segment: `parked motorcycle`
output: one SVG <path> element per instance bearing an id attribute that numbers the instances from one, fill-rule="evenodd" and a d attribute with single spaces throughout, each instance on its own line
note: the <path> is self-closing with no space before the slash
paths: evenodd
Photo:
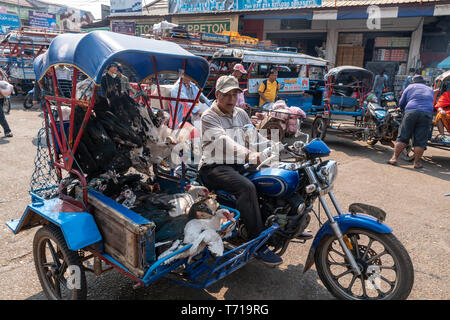
<path id="1" fill-rule="evenodd" d="M 370 145 L 375 145 L 379 140 L 382 144 L 387 145 L 394 146 L 393 142 L 397 139 L 399 128 L 403 117 L 402 113 L 395 108 L 388 107 L 384 107 L 374 101 L 369 101 L 366 106 L 367 110 L 365 117 L 365 122 L 367 125 L 366 142 Z"/>
<path id="2" fill-rule="evenodd" d="M 263 219 L 267 228 L 276 223 L 280 226 L 268 241 L 269 246 L 278 256 L 284 254 L 291 242 L 306 242 L 300 237 L 309 224 L 312 212 L 318 219 L 321 227 L 315 236 L 304 268 L 304 272 L 310 269 L 314 263 L 321 281 L 334 296 L 344 299 L 406 299 L 411 291 L 414 280 L 413 266 L 407 251 L 385 223 L 386 213 L 379 208 L 361 203 L 350 204 L 349 213 L 343 213 L 333 192 L 338 170 L 337 161 L 321 159 L 330 155 L 330 150 L 323 141 L 315 139 L 310 142 L 297 141 L 289 148 L 279 143 L 263 151 L 270 156 L 256 169 L 246 165 L 248 169 L 244 174 L 256 186 Z M 236 198 L 228 192 L 215 189 L 219 203 L 236 209 Z M 273 162 L 278 156 L 279 152 L 286 154 L 296 162 Z M 241 220 L 237 237 L 248 241 L 245 226 Z M 333 215 L 324 196 L 328 195 L 338 215 Z M 328 221 L 323 224 L 320 220 L 320 208 L 324 209 Z M 319 200 L 319 215 L 314 208 L 315 200 Z M 196 179 L 203 184 L 200 178 Z"/>
<path id="3" fill-rule="evenodd" d="M 386 109 L 391 108 L 395 109 L 398 105 L 397 101 L 393 92 L 383 92 L 380 98 L 379 104 L 384 108 Z"/>
<path id="4" fill-rule="evenodd" d="M 33 106 L 33 101 L 34 91 L 34 87 L 32 90 L 28 91 L 28 92 L 25 98 L 23 105 L 24 109 L 31 109 Z"/>

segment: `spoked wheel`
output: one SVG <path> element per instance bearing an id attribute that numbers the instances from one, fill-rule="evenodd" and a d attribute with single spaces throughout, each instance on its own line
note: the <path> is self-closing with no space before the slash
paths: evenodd
<path id="1" fill-rule="evenodd" d="M 353 300 L 387 300 L 406 299 L 411 292 L 414 280 L 414 273 L 412 263 L 406 250 L 396 237 L 392 234 L 382 234 L 363 229 L 349 229 L 346 233 L 344 238 L 362 272 L 360 276 L 354 273 L 336 237 L 331 235 L 323 238 L 315 255 L 316 268 L 320 278 L 329 291 L 337 298 Z"/>
<path id="2" fill-rule="evenodd" d="M 411 138 L 409 142 L 403 151 L 402 150 L 401 157 L 406 161 L 413 161 L 415 156 L 414 153 L 413 143 L 413 139 Z"/>
<path id="3" fill-rule="evenodd" d="M 49 225 L 38 230 L 34 237 L 33 246 L 33 252 L 36 269 L 43 289 L 48 299 L 55 300 L 81 300 L 86 299 L 87 293 L 86 279 L 84 270 L 79 256 L 76 252 L 69 250 L 60 229 L 53 225 Z"/>
<path id="4" fill-rule="evenodd" d="M 3 110 L 4 114 L 9 114 L 10 112 L 11 107 L 11 103 L 10 98 L 5 98 L 4 101 L 3 106 Z"/>
<path id="5" fill-rule="evenodd" d="M 325 139 L 327 128 L 327 122 L 324 118 L 320 117 L 316 117 L 313 122 L 312 126 L 311 137 L 314 138 L 312 139 L 317 138 L 323 141 Z"/>

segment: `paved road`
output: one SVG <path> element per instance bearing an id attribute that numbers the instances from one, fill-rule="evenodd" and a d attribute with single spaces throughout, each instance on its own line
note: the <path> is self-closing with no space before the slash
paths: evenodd
<path id="1" fill-rule="evenodd" d="M 450 299 L 450 197 L 443 196 L 450 191 L 450 151 L 431 148 L 425 152 L 424 169 L 419 171 L 413 169 L 411 164 L 402 161 L 397 168 L 384 163 L 391 156 L 392 148 L 381 146 L 369 147 L 362 143 L 334 137 L 330 135 L 326 141 L 332 150 L 331 157 L 339 162 L 339 174 L 335 189 L 342 208 L 347 208 L 351 202 L 363 202 L 379 206 L 388 213 L 387 223 L 408 250 L 414 264 L 415 280 L 410 299 Z M 37 131 L 43 123 L 39 111 L 23 111 L 20 100 L 14 103 L 11 114 L 6 117 L 14 133 L 14 138 L 0 138 L 0 236 L 0 299 L 45 299 L 35 271 L 32 254 L 32 241 L 36 228 L 14 236 L 4 224 L 8 219 L 21 217 L 30 199 L 28 194 L 30 179 L 32 173 Z M 302 270 L 310 244 L 293 244 L 283 257 L 285 262 L 278 268 L 271 269 L 255 261 L 206 290 L 201 291 L 177 285 L 163 279 L 152 286 L 135 291 L 131 289 L 133 282 L 116 271 L 97 277 L 88 275 L 89 299 L 303 299 L 333 299 L 321 283 L 314 268 L 303 275 Z M 318 231 L 318 223 L 313 219 L 309 229 Z"/>

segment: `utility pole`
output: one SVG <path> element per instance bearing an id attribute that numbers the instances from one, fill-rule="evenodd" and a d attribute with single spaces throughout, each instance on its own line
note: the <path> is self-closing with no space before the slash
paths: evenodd
<path id="1" fill-rule="evenodd" d="M 21 23 L 20 10 L 20 0 L 17 0 L 18 10 L 19 27 L 19 31 L 22 27 Z"/>

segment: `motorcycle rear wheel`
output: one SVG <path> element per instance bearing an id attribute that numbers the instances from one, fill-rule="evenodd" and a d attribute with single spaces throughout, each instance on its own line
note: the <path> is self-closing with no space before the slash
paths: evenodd
<path id="1" fill-rule="evenodd" d="M 29 94 L 28 93 L 24 100 L 23 105 L 24 109 L 31 109 L 33 106 L 33 95 Z"/>
<path id="2" fill-rule="evenodd" d="M 313 122 L 311 132 L 311 137 L 313 138 L 317 138 L 323 141 L 325 141 L 324 140 L 326 136 L 328 123 L 327 122 L 324 118 L 320 117 L 316 117 Z"/>
<path id="3" fill-rule="evenodd" d="M 392 300 L 407 299 L 412 289 L 414 281 L 414 272 L 411 260 L 406 250 L 397 238 L 392 234 L 383 234 L 365 229 L 351 228 L 345 234 L 347 245 L 354 256 L 359 267 L 362 271 L 360 276 L 355 275 L 336 237 L 329 235 L 324 237 L 321 241 L 315 254 L 316 269 L 321 280 L 329 291 L 337 298 L 349 300 Z"/>

